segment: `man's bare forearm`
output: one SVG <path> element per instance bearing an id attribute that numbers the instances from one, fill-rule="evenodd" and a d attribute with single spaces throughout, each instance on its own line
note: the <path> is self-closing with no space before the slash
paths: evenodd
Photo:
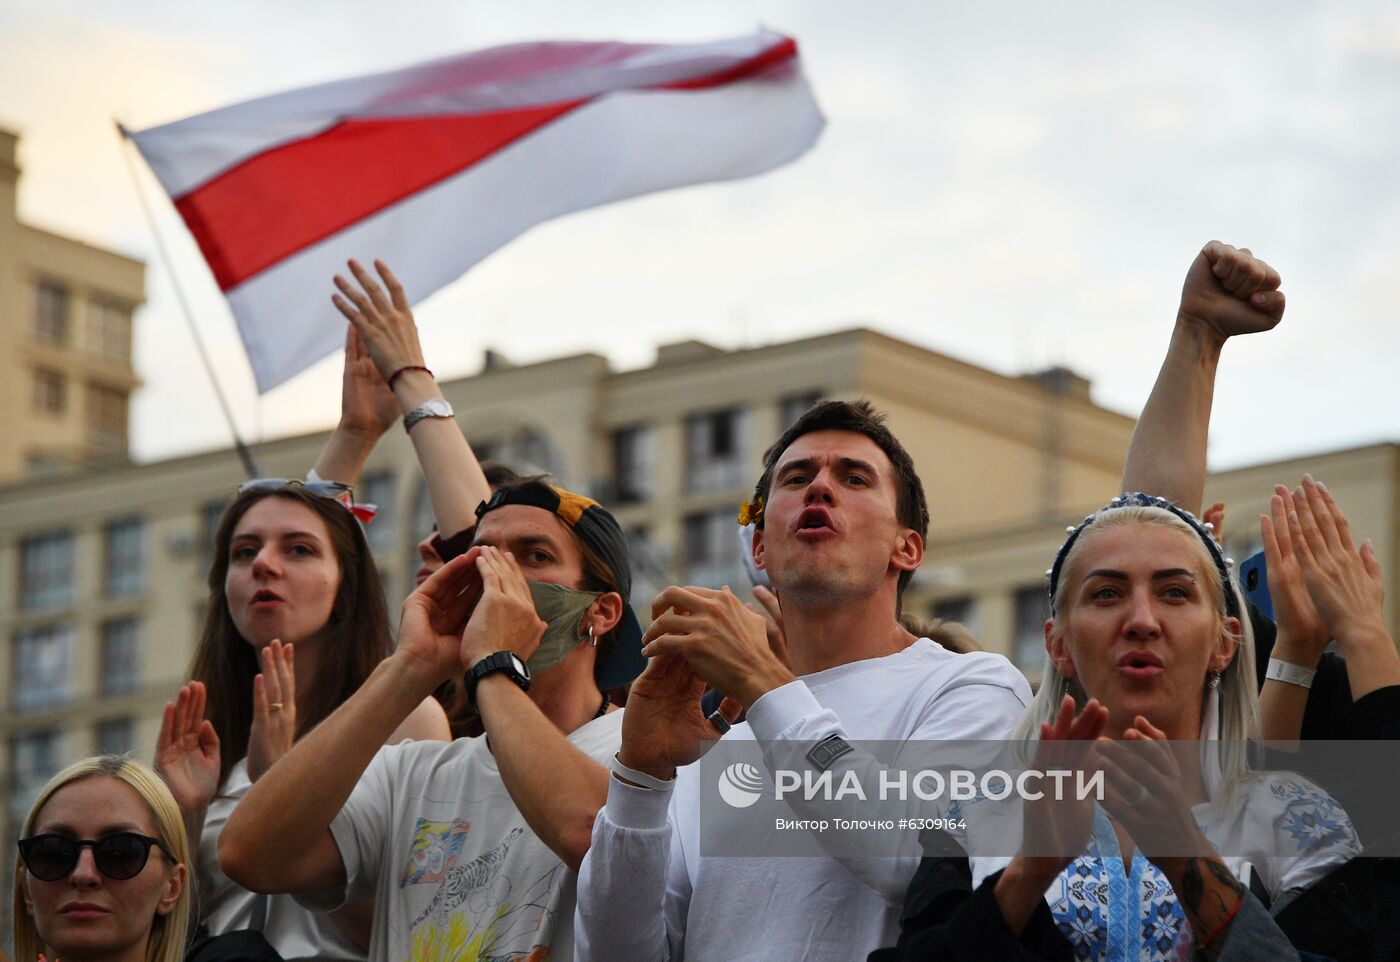
<path id="1" fill-rule="evenodd" d="M 591 842 L 593 822 L 606 800 L 609 772 L 573 745 L 559 729 L 511 679 L 497 673 L 481 679 L 477 691 L 478 705 L 492 752 L 509 793 L 534 833 L 576 873 Z"/>
<path id="2" fill-rule="evenodd" d="M 287 879 L 288 854 L 311 850 L 318 844 L 378 750 L 395 729 L 435 686 L 435 680 L 407 658 L 392 656 L 379 664 L 355 695 L 299 741 L 256 782 L 232 814 L 220 838 L 219 853 L 222 868 L 234 880 L 255 891 L 299 891 L 298 878 Z"/>
<path id="3" fill-rule="evenodd" d="M 1207 442 L 1216 373 L 1224 339 L 1198 322 L 1179 316 L 1159 374 L 1134 430 L 1124 468 L 1123 487 L 1125 491 L 1141 491 L 1169 499 L 1189 511 L 1200 514 L 1205 486 Z"/>

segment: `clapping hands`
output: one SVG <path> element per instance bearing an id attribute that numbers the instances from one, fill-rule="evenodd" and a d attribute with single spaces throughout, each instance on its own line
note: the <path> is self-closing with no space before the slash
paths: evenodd
<path id="1" fill-rule="evenodd" d="M 384 262 L 375 260 L 375 268 L 384 284 L 384 288 L 356 260 L 349 260 L 348 266 L 359 287 L 340 275 L 335 275 L 334 282 L 340 293 L 331 295 L 333 304 L 352 325 L 382 378 L 386 381 L 402 368 L 423 366 L 423 355 L 411 308 L 402 285 Z"/>
<path id="2" fill-rule="evenodd" d="M 166 704 L 154 759 L 155 769 L 165 780 L 182 812 L 188 817 L 192 813 L 203 813 L 218 790 L 220 771 L 220 743 L 212 723 L 204 718 L 207 695 L 203 682 L 193 681 L 182 687 L 175 702 Z"/>
<path id="3" fill-rule="evenodd" d="M 274 640 L 258 653 L 263 671 L 254 678 L 254 711 L 248 746 L 248 778 L 255 782 L 279 759 L 289 751 L 296 737 L 296 692 L 293 645 Z"/>
<path id="4" fill-rule="evenodd" d="M 1292 509 L 1288 516 L 1288 533 L 1304 584 L 1319 617 L 1332 636 L 1344 645 L 1353 639 L 1386 632 L 1382 607 L 1384 592 L 1380 566 L 1370 542 L 1365 542 L 1359 549 L 1354 545 L 1347 520 L 1325 486 L 1305 475 L 1302 485 L 1291 497 Z"/>

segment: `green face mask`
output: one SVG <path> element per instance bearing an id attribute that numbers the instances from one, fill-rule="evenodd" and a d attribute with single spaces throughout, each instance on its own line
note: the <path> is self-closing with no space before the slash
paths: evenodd
<path id="1" fill-rule="evenodd" d="M 561 663 L 588 636 L 581 627 L 585 613 L 601 593 L 582 591 L 555 584 L 536 582 L 529 582 L 529 588 L 538 615 L 547 625 L 539 646 L 526 663 L 533 677 Z"/>

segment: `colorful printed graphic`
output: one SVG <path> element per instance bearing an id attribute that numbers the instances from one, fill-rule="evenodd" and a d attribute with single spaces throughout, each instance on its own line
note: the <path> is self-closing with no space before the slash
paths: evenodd
<path id="1" fill-rule="evenodd" d="M 450 869 L 430 904 L 411 925 L 411 948 L 404 962 L 548 962 L 554 957 L 548 945 L 554 930 L 555 912 L 551 909 L 568 874 L 559 862 L 529 881 L 517 879 L 513 884 L 504 867 L 512 847 L 524 830 L 516 827 L 493 850 Z"/>
<path id="2" fill-rule="evenodd" d="M 404 865 L 400 885 L 401 889 L 412 884 L 441 882 L 453 867 L 470 827 L 470 823 L 459 820 L 451 822 L 432 822 L 419 818 L 417 824 L 408 862 Z"/>

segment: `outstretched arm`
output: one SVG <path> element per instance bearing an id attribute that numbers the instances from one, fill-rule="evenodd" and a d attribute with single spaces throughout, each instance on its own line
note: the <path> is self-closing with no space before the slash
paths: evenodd
<path id="1" fill-rule="evenodd" d="M 1201 510 L 1206 472 L 1206 445 L 1217 366 L 1225 341 L 1232 336 L 1271 330 L 1283 316 L 1284 302 L 1279 274 L 1249 251 L 1213 240 L 1202 249 L 1188 271 L 1175 327 L 1165 359 L 1133 433 L 1124 470 L 1123 490 L 1142 491 L 1164 497 L 1197 514 Z"/>
<path id="2" fill-rule="evenodd" d="M 359 334 L 377 370 L 393 392 L 404 415 L 430 400 L 444 398 L 436 381 L 426 366 L 409 302 L 400 282 L 382 261 L 374 262 L 384 288 L 355 260 L 348 263 L 359 287 L 338 275 L 334 278 L 340 293 L 332 296 L 332 301 Z M 490 496 L 490 488 L 473 452 L 454 419 L 430 417 L 417 422 L 409 433 L 423 472 L 435 519 L 445 538 L 476 526 L 475 508 Z"/>

